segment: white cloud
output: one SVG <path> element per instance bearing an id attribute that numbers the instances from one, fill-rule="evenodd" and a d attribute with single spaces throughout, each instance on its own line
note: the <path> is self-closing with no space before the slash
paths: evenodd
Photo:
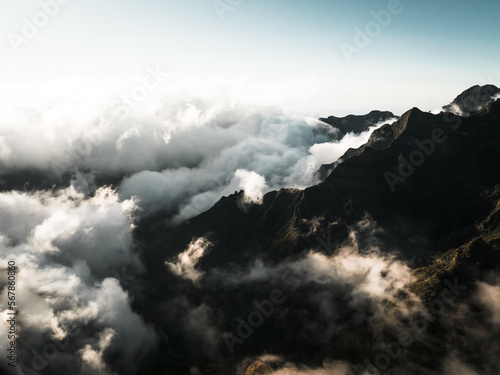
<path id="1" fill-rule="evenodd" d="M 79 352 L 83 361 L 83 371 L 88 371 L 95 374 L 104 375 L 110 375 L 115 374 L 108 370 L 107 365 L 103 361 L 102 357 L 103 357 L 104 350 L 110 346 L 111 341 L 115 335 L 115 332 L 109 328 L 104 331 L 100 333 L 100 338 L 97 344 L 96 342 L 97 349 L 93 349 L 91 345 L 87 344 L 82 350 L 81 348 Z"/>
<path id="2" fill-rule="evenodd" d="M 267 187 L 266 182 L 264 177 L 254 172 L 250 172 L 242 169 L 238 169 L 234 175 L 239 179 L 239 184 L 240 188 L 244 190 L 244 198 L 245 202 L 250 203 L 261 203 L 262 201 L 264 191 Z"/>
<path id="3" fill-rule="evenodd" d="M 5 224 L 0 227 L 0 267 L 5 269 L 8 261 L 15 261 L 19 271 L 16 276 L 16 302 L 23 321 L 21 334 L 29 338 L 30 343 L 24 354 L 29 358 L 33 355 L 30 349 L 39 351 L 51 340 L 70 340 L 72 347 L 82 351 L 84 362 L 96 367 L 104 361 L 102 355 L 110 344 L 117 355 L 120 366 L 136 367 L 135 360 L 152 348 L 156 340 L 153 332 L 131 308 L 128 295 L 113 276 L 113 271 L 125 267 L 136 273 L 142 272 L 142 265 L 132 250 L 133 211 L 137 208 L 133 200 L 119 201 L 116 191 L 106 187 L 97 190 L 94 196 L 88 198 L 71 188 L 52 192 L 22 193 L 18 192 L 0 193 L 0 223 Z M 7 306 L 7 289 L 3 288 L 0 298 L 0 305 Z M 104 345 L 103 337 L 109 333 L 114 331 L 112 343 Z M 71 326 L 81 327 L 80 335 L 69 336 Z M 7 344 L 3 324 L 0 345 L 4 350 Z M 58 361 L 54 359 L 50 366 L 57 366 Z"/>
<path id="4" fill-rule="evenodd" d="M 484 282 L 479 282 L 478 285 L 477 298 L 488 310 L 491 315 L 491 319 L 494 324 L 500 326 L 500 282 L 494 285 Z"/>
<path id="5" fill-rule="evenodd" d="M 178 221 L 197 215 L 210 207 L 222 197 L 240 189 L 236 173 L 238 169 L 256 173 L 265 179 L 267 187 L 263 188 L 262 193 L 284 187 L 303 188 L 318 182 L 315 173 L 321 164 L 333 162 L 350 147 L 356 147 L 369 137 L 370 131 L 359 136 L 349 135 L 341 142 L 337 141 L 338 133 L 335 129 L 313 118 L 301 115 L 296 111 L 284 112 L 286 99 L 281 101 L 279 85 L 273 86 L 274 100 L 257 95 L 258 90 L 244 79 L 227 80 L 214 78 L 204 80 L 184 79 L 169 75 L 163 84 L 144 101 L 125 113 L 120 109 L 124 105 L 119 97 L 128 93 L 135 80 L 55 80 L 35 85 L 6 83 L 0 87 L 0 97 L 7 109 L 0 114 L 0 159 L 4 173 L 30 168 L 58 175 L 69 172 L 78 183 L 77 187 L 83 191 L 93 186 L 93 177 L 125 179 L 119 188 L 120 196 L 127 198 L 137 196 L 144 215 L 159 209 L 166 210 Z"/>
<path id="6" fill-rule="evenodd" d="M 178 255 L 176 263 L 165 262 L 165 263 L 171 271 L 177 275 L 195 282 L 204 274 L 194 268 L 205 253 L 212 245 L 206 238 L 197 238 L 197 239 L 193 239 L 186 250 Z"/>

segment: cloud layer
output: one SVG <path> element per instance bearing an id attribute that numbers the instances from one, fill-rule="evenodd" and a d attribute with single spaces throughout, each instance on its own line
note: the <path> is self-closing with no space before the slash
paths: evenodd
<path id="1" fill-rule="evenodd" d="M 115 275 L 125 268 L 136 275 L 142 271 L 141 263 L 132 250 L 133 211 L 137 208 L 133 200 L 119 201 L 116 192 L 108 188 L 100 188 L 89 200 L 71 187 L 55 192 L 18 193 L 0 193 L 0 208 L 2 224 L 0 231 L 0 268 L 6 269 L 8 261 L 14 261 L 18 268 L 16 279 L 16 301 L 19 311 L 17 318 L 20 331 L 19 357 L 24 359 L 18 363 L 32 371 L 40 371 L 50 369 L 56 374 L 70 367 L 72 373 L 95 374 L 134 373 L 139 359 L 156 344 L 155 334 L 131 308 L 128 294 L 123 289 Z M 0 302 L 5 308 L 8 300 L 6 282 L 2 275 Z M 0 342 L 3 352 L 8 348 L 6 325 L 2 324 L 2 338 Z M 109 355 L 118 357 L 112 369 L 107 366 Z"/>
<path id="2" fill-rule="evenodd" d="M 158 86 L 139 102 L 131 99 L 138 80 L 122 82 L 81 81 L 71 82 L 56 80 L 32 86 L 8 84 L 0 86 L 0 98 L 5 100 L 7 110 L 0 113 L 0 176 L 33 169 L 53 178 L 71 178 L 77 190 L 91 193 L 104 182 L 118 186 L 121 199 L 136 197 L 144 215 L 160 210 L 168 212 L 175 222 L 189 218 L 209 208 L 222 197 L 242 188 L 246 190 L 249 201 L 259 202 L 261 194 L 284 187 L 303 188 L 318 182 L 316 173 L 321 165 L 335 162 L 349 147 L 358 147 L 365 142 L 374 128 L 360 135 L 349 134 L 341 140 L 337 130 L 313 118 L 299 115 L 287 115 L 272 102 L 265 106 L 248 93 L 247 83 L 241 80 L 227 81 L 216 79 L 201 81 L 184 80 L 165 74 Z M 80 91 L 68 90 L 74 84 L 79 86 Z"/>

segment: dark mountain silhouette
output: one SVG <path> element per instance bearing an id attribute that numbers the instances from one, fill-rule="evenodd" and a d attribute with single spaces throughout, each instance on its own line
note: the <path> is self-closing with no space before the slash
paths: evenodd
<path id="1" fill-rule="evenodd" d="M 378 123 L 397 117 L 392 112 L 375 110 L 365 115 L 350 115 L 343 117 L 330 116 L 326 118 L 320 118 L 319 120 L 324 122 L 340 130 L 342 136 L 348 133 L 354 133 L 358 134 L 367 130 Z"/>
<path id="2" fill-rule="evenodd" d="M 285 189 L 265 195 L 262 204 L 245 207 L 241 202 L 242 192 L 224 198 L 211 209 L 190 221 L 166 232 L 159 241 L 170 245 L 176 251 L 185 247 L 192 237 L 211 235 L 216 243 L 211 255 L 203 260 L 207 265 L 230 261 L 239 262 L 245 258 L 243 248 L 257 243 L 265 247 L 271 257 L 279 257 L 284 248 L 289 255 L 314 241 L 303 234 L 300 224 L 301 220 L 323 217 L 328 221 L 341 220 L 351 224 L 367 213 L 386 225 L 406 226 L 415 232 L 417 228 L 432 237 L 439 237 L 454 227 L 468 224 L 475 219 L 482 217 L 491 209 L 480 196 L 486 189 L 492 187 L 499 181 L 496 163 L 500 161 L 498 115 L 499 100 L 469 118 L 463 118 L 449 114 L 431 115 L 415 108 L 405 113 L 394 125 L 387 125 L 373 133 L 368 143 L 335 169 L 321 184 L 301 191 Z M 430 138 L 434 129 L 443 129 L 447 141 L 436 146 L 436 150 L 403 182 L 396 183 L 392 192 L 384 176 L 386 172 L 396 173 L 399 161 L 408 159 L 411 152 L 419 149 L 415 142 Z M 395 238 L 400 237 L 397 242 L 408 240 L 406 231 L 395 234 Z M 458 213 L 456 202 L 462 202 Z M 459 123 L 460 128 L 453 129 Z"/>
<path id="3" fill-rule="evenodd" d="M 141 223 L 136 235 L 147 271 L 144 281 L 148 293 L 137 297 L 136 308 L 151 322 L 174 338 L 173 355 L 152 354 L 143 364 L 144 374 L 173 368 L 183 374 L 191 363 L 214 373 L 233 373 L 243 359 L 267 352 L 278 353 L 288 360 L 310 366 L 320 366 L 327 359 L 343 360 L 361 366 L 363 359 L 376 356 L 374 345 L 377 340 L 394 338 L 394 331 L 353 322 L 354 312 L 347 308 L 340 312 L 340 322 L 350 329 L 339 330 L 328 342 L 304 337 L 303 332 L 320 315 L 304 302 L 322 288 L 317 284 L 308 284 L 289 297 L 289 305 L 271 318 L 231 355 L 220 354 L 215 361 L 201 354 L 193 355 L 193 339 L 164 316 L 176 295 L 215 311 L 211 319 L 223 330 L 231 330 L 232 320 L 245 312 L 252 300 L 267 295 L 279 284 L 252 283 L 229 292 L 208 276 L 195 288 L 190 281 L 181 282 L 165 267 L 165 260 L 171 261 L 196 238 L 206 237 L 213 245 L 195 267 L 208 275 L 213 270 L 234 270 L 252 266 L 257 259 L 271 267 L 298 259 L 311 250 L 334 257 L 339 248 L 351 240 L 352 228 L 370 221 L 382 229 L 359 235 L 357 242 L 360 249 L 371 243 L 380 244 L 381 251 L 405 262 L 413 268 L 416 280 L 408 289 L 427 302 L 439 295 L 441 282 L 458 277 L 469 289 L 465 296 L 470 296 L 478 280 L 484 279 L 486 272 L 499 271 L 500 231 L 499 213 L 500 201 L 500 99 L 465 117 L 445 112 L 435 115 L 413 108 L 402 115 L 400 119 L 375 131 L 366 145 L 348 152 L 322 183 L 304 190 L 284 189 L 266 194 L 261 204 L 244 204 L 242 191 L 223 198 L 208 211 L 176 227 L 158 226 L 152 231 L 150 221 Z M 439 348 L 427 346 L 425 342 L 418 342 L 413 350 L 405 354 L 403 363 L 417 363 L 428 371 L 436 371 L 449 351 L 444 343 L 464 338 L 465 329 L 450 328 L 445 319 L 432 322 L 429 335 L 440 340 Z M 470 362 L 479 368 L 485 366 L 480 347 L 474 349 L 458 344 L 454 350 L 468 350 Z M 269 365 L 255 361 L 248 370 L 270 371 Z M 347 305 L 345 294 L 339 294 L 335 303 Z M 408 292 L 402 291 L 397 296 L 404 302 Z M 472 97 L 483 90 L 471 88 Z M 330 120 L 334 127 L 338 119 Z"/>
<path id="4" fill-rule="evenodd" d="M 318 176 L 320 180 L 324 180 L 332 171 L 336 166 L 352 156 L 358 155 L 368 146 L 376 149 L 383 148 L 393 140 L 399 128 L 391 123 L 389 123 L 375 130 L 367 143 L 356 149 L 351 148 L 346 151 L 346 153 L 335 162 L 330 164 L 325 164 L 320 167 L 318 171 Z M 391 112 L 386 112 L 372 111 L 368 116 L 347 116 L 353 118 L 358 119 L 369 117 L 368 123 L 374 124 L 396 118 Z M 376 119 L 381 119 L 380 121 L 376 121 Z M 370 116 L 370 114 L 374 114 L 374 116 Z M 365 128 L 368 129 L 371 125 Z"/>

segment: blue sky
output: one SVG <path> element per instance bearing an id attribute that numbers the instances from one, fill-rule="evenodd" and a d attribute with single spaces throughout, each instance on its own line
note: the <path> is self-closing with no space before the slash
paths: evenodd
<path id="1" fill-rule="evenodd" d="M 20 44 L 16 54 L 10 41 L 12 33 L 21 36 L 24 16 L 30 20 L 41 9 L 38 1 L 17 2 L 1 0 L 0 30 L 2 37 L 0 44 L 0 79 L 23 81 L 80 75 L 96 77 L 122 77 L 143 71 L 145 66 L 156 65 L 181 76 L 202 78 L 218 75 L 229 79 L 246 75 L 252 82 L 263 83 L 305 79 L 317 81 L 319 89 L 312 96 L 310 113 L 321 114 L 365 111 L 377 107 L 398 112 L 415 105 L 428 109 L 448 101 L 470 85 L 489 83 L 500 85 L 498 40 L 500 36 L 500 3 L 495 1 L 445 0 L 400 0 L 401 13 L 391 15 L 391 20 L 369 39 L 369 45 L 360 49 L 347 60 L 340 46 L 345 43 L 353 46 L 357 28 L 363 31 L 374 18 L 371 12 L 387 11 L 390 1 L 344 0 L 243 0 L 220 18 L 214 7 L 214 0 L 70 0 L 25 44 Z M 230 5 L 230 0 L 220 1 Z M 298 84 L 297 95 L 301 94 Z"/>

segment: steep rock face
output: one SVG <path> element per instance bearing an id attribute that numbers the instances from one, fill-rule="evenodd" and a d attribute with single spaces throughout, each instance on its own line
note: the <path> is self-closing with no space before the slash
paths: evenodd
<path id="1" fill-rule="evenodd" d="M 496 101 L 476 115 L 469 118 L 462 118 L 447 114 L 433 115 L 413 109 L 401 117 L 395 131 L 389 133 L 383 145 L 390 144 L 386 149 L 377 149 L 367 146 L 362 148 L 358 156 L 352 157 L 338 166 L 322 184 L 305 190 L 299 211 L 302 216 L 309 217 L 322 207 L 323 215 L 333 220 L 337 215 L 349 219 L 342 209 L 344 202 L 352 200 L 351 217 L 358 219 L 365 212 L 388 225 L 400 226 L 397 236 L 403 241 L 405 236 L 412 237 L 403 227 L 408 227 L 415 231 L 419 228 L 432 237 L 440 236 L 455 227 L 467 225 L 471 220 L 484 214 L 487 208 L 480 196 L 483 190 L 496 184 L 500 174 L 495 166 L 500 162 L 500 154 L 498 147 L 500 132 L 498 109 L 500 101 Z M 429 147 L 432 152 L 420 150 L 433 138 L 433 132 L 445 141 Z"/>
<path id="2" fill-rule="evenodd" d="M 213 279 L 203 279 L 204 284 L 194 288 L 188 280 L 179 282 L 166 268 L 164 263 L 184 251 L 193 238 L 206 237 L 213 245 L 198 262 L 197 269 L 208 274 L 210 269 L 229 270 L 254 265 L 257 258 L 263 259 L 267 267 L 296 259 L 313 248 L 334 256 L 336 249 L 348 240 L 351 228 L 364 220 L 376 221 L 381 230 L 358 240 L 380 240 L 382 251 L 395 252 L 415 268 L 416 279 L 410 289 L 426 302 L 435 297 L 443 280 L 459 277 L 464 284 L 471 286 L 486 272 L 499 267 L 498 211 L 500 192 L 500 173 L 497 167 L 500 161 L 500 99 L 475 114 L 465 118 L 446 113 L 433 115 L 414 108 L 404 114 L 398 122 L 374 135 L 370 143 L 342 163 L 319 185 L 303 190 L 282 189 L 265 195 L 262 204 L 244 204 L 242 191 L 224 198 L 208 211 L 175 228 L 167 228 L 154 239 L 144 236 L 140 238 L 142 254 L 147 271 L 146 292 L 136 300 L 136 307 L 148 321 L 158 322 L 160 328 L 173 296 L 181 295 L 188 300 L 194 300 L 221 312 L 213 318 L 225 331 L 232 331 L 233 318 L 250 313 L 249 295 L 257 295 L 268 286 L 258 283 L 240 287 L 229 292 L 220 292 Z M 374 356 L 373 343 L 381 339 L 368 326 L 356 323 L 355 330 L 343 330 L 337 341 L 325 343 L 311 342 L 294 335 L 300 318 L 293 314 L 284 318 L 277 314 L 263 325 L 231 360 L 220 367 L 205 367 L 217 373 L 233 373 L 238 360 L 247 356 L 257 356 L 265 351 L 283 353 L 297 361 L 320 363 L 324 357 L 356 359 Z M 171 368 L 193 360 L 182 343 L 189 338 L 167 325 L 173 346 L 151 358 L 154 367 L 163 360 Z M 289 294 L 290 303 L 285 310 L 312 317 L 318 312 L 309 310 L 298 295 Z M 420 346 L 413 352 L 420 363 L 425 356 L 427 366 L 432 366 L 440 358 L 434 349 L 428 351 Z M 341 321 L 347 322 L 354 315 L 348 308 L 341 311 Z M 268 372 L 269 368 L 256 362 L 248 370 Z M 315 291 L 303 284 L 303 296 Z M 445 340 L 456 338 L 448 332 Z M 445 329 L 437 323 L 432 329 Z"/>
<path id="3" fill-rule="evenodd" d="M 367 214 L 389 229 L 385 239 L 396 247 L 405 248 L 405 257 L 411 258 L 432 250 L 432 244 L 448 232 L 465 227 L 491 210 L 490 204 L 481 197 L 484 190 L 498 184 L 500 176 L 497 166 L 500 161 L 500 117 L 498 113 L 500 101 L 496 101 L 475 115 L 465 119 L 448 113 L 437 115 L 422 112 L 415 108 L 405 113 L 399 121 L 390 128 L 383 129 L 371 138 L 385 138 L 371 142 L 376 148 L 366 145 L 358 153 L 341 164 L 320 184 L 302 191 L 285 189 L 265 195 L 262 205 L 241 206 L 242 192 L 224 198 L 209 211 L 174 229 L 168 229 L 156 242 L 169 247 L 170 252 L 154 246 L 150 253 L 160 258 L 182 251 L 193 237 L 209 236 L 215 244 L 211 254 L 203 259 L 202 264 L 207 267 L 220 262 L 242 262 L 250 256 L 253 248 L 258 247 L 261 255 L 276 259 L 302 251 L 308 247 L 317 245 L 315 236 L 309 235 L 302 222 L 319 218 L 329 223 L 338 222 L 340 226 L 354 223 Z"/>
<path id="4" fill-rule="evenodd" d="M 377 111 L 375 110 L 366 115 L 356 116 L 358 115 L 351 115 L 341 118 L 333 116 L 326 118 L 320 118 L 320 120 L 333 126 L 339 129 L 342 137 L 350 132 L 358 134 L 368 130 L 371 126 L 384 121 L 394 120 L 398 118 L 392 112 L 384 111 Z M 324 180 L 339 163 L 353 155 L 357 155 L 358 149 L 349 149 L 339 160 L 333 163 L 322 165 L 319 169 L 317 173 L 319 179 Z M 382 128 L 386 130 L 392 131 L 392 128 L 387 124 L 375 131 L 380 131 Z"/>
<path id="5" fill-rule="evenodd" d="M 444 111 L 453 113 L 464 116 L 468 116 L 484 108 L 495 99 L 492 99 L 500 93 L 500 89 L 493 85 L 485 85 L 483 86 L 475 85 L 459 95 L 449 104 L 443 107 Z"/>
<path id="6" fill-rule="evenodd" d="M 412 110 L 402 115 L 400 119 L 392 124 L 388 124 L 374 131 L 366 144 L 356 149 L 349 149 L 337 162 L 330 164 L 321 166 L 318 173 L 320 179 L 324 180 L 339 163 L 353 156 L 357 156 L 368 146 L 375 149 L 382 149 L 387 148 L 405 127 L 406 119 L 412 111 L 422 112 L 414 107 Z M 485 108 L 494 101 L 494 97 L 500 94 L 500 89 L 493 85 L 480 86 L 476 85 L 466 90 L 455 98 L 453 102 L 443 107 L 443 111 L 462 116 L 469 116 Z"/>
<path id="7" fill-rule="evenodd" d="M 443 241 L 448 250 L 435 256 L 424 266 L 417 268 L 414 273 L 417 277 L 417 281 L 411 285 L 410 289 L 420 296 L 425 301 L 431 301 L 437 296 L 444 281 L 458 279 L 472 291 L 473 285 L 479 280 L 483 280 L 495 269 L 497 274 L 500 269 L 500 185 L 497 185 L 484 193 L 485 198 L 490 200 L 494 208 L 484 220 L 473 226 L 466 236 L 459 232 L 452 233 Z"/>
<path id="8" fill-rule="evenodd" d="M 373 131 L 367 143 L 356 149 L 349 149 L 338 161 L 342 162 L 353 156 L 358 156 L 368 147 L 375 149 L 384 149 L 390 146 L 390 145 L 406 128 L 407 122 L 410 115 L 414 117 L 416 113 L 423 114 L 418 108 L 413 108 L 405 113 L 396 121 L 394 123 L 386 124 L 379 128 Z M 339 162 L 327 165 L 323 165 L 320 169 L 320 174 L 324 180 L 334 168 L 331 168 Z M 327 173 L 324 171 L 330 171 Z"/>

